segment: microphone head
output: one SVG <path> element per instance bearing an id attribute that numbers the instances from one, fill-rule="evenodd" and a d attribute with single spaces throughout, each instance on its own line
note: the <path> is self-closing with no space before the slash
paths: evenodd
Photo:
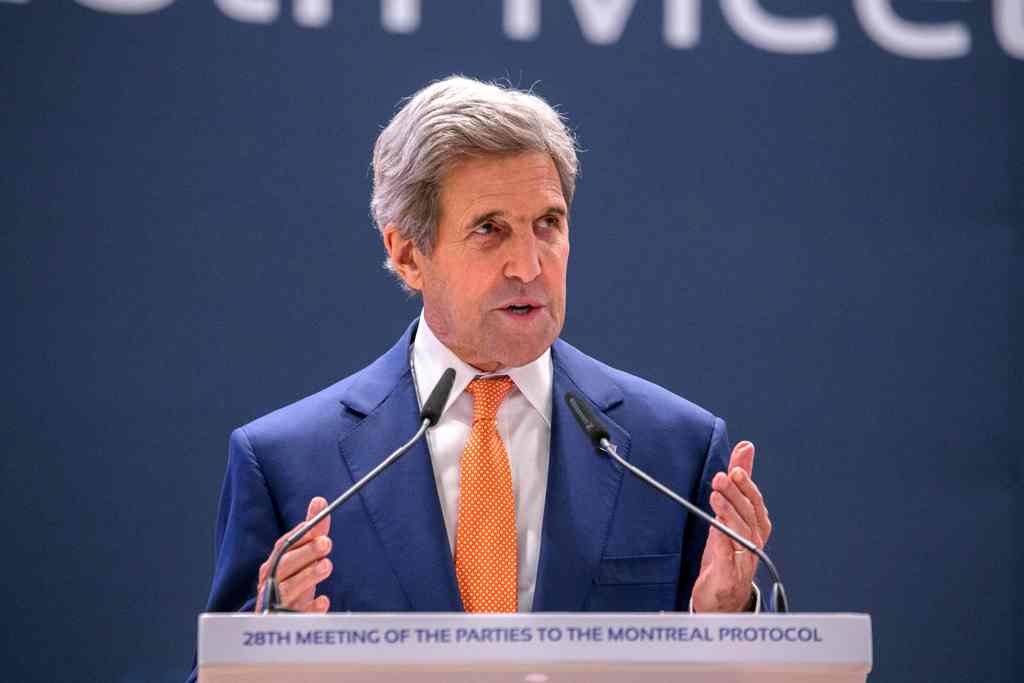
<path id="1" fill-rule="evenodd" d="M 607 430 L 594 414 L 588 403 L 571 392 L 566 392 L 565 400 L 570 410 L 577 420 L 584 431 L 596 447 L 600 450 L 602 440 L 610 440 L 610 436 Z"/>
<path id="2" fill-rule="evenodd" d="M 421 420 L 429 420 L 431 425 L 436 425 L 440 418 L 452 389 L 456 374 L 454 368 L 449 368 L 445 370 L 422 407 L 421 412 Z"/>

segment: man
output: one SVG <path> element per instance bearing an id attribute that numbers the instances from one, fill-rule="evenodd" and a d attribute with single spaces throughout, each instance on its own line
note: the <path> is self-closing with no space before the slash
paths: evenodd
<path id="1" fill-rule="evenodd" d="M 403 106 L 376 141 L 372 209 L 387 252 L 387 265 L 406 288 L 422 295 L 423 312 L 392 349 L 367 368 L 306 399 L 257 420 L 233 432 L 218 522 L 218 555 L 208 611 L 252 610 L 266 581 L 269 556 L 290 530 L 316 513 L 416 431 L 420 406 L 446 367 L 456 369 L 455 385 L 439 424 L 413 449 L 282 557 L 279 574 L 284 605 L 301 611 L 620 611 L 653 610 L 735 611 L 756 609 L 756 558 L 597 454 L 561 400 L 569 390 L 591 403 L 625 456 L 762 547 L 772 530 L 768 514 L 751 474 L 754 446 L 744 441 L 729 454 L 724 421 L 664 389 L 599 363 L 558 339 L 564 321 L 571 207 L 577 170 L 575 142 L 556 111 L 532 94 L 453 76 L 421 90 Z"/>

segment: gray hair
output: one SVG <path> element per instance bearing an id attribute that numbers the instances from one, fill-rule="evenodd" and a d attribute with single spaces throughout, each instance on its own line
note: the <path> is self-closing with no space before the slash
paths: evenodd
<path id="1" fill-rule="evenodd" d="M 454 163 L 462 157 L 521 152 L 543 152 L 551 155 L 567 205 L 571 205 L 578 169 L 576 140 L 560 114 L 540 97 L 529 92 L 459 76 L 452 76 L 426 86 L 406 101 L 377 139 L 373 156 L 373 186 L 371 213 L 381 234 L 389 224 L 395 225 L 403 238 L 412 240 L 423 253 L 429 254 L 436 244 L 440 204 L 441 181 Z M 384 266 L 393 271 L 389 259 Z"/>

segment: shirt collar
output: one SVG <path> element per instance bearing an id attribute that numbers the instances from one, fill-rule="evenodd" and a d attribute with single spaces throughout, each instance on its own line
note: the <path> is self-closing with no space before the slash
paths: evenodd
<path id="1" fill-rule="evenodd" d="M 523 366 L 502 369 L 494 373 L 483 373 L 460 359 L 438 339 L 430 328 L 422 312 L 412 346 L 412 363 L 417 385 L 421 395 L 421 400 L 426 400 L 425 392 L 429 392 L 440 378 L 445 369 L 452 367 L 457 375 L 442 415 L 446 412 L 474 378 L 492 375 L 509 375 L 516 387 L 550 427 L 551 422 L 553 374 L 550 348 L 534 361 Z"/>

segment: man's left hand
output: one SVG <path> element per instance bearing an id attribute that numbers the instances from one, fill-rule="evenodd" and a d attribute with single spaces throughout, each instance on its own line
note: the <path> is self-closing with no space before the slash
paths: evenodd
<path id="1" fill-rule="evenodd" d="M 716 612 L 738 612 L 748 608 L 751 603 L 754 576 L 758 562 L 757 556 L 735 543 L 715 528 L 711 528 L 702 558 L 701 569 L 692 593 L 692 606 L 695 613 Z M 763 548 L 771 532 L 771 523 L 761 494 L 751 477 L 755 449 L 752 443 L 744 441 L 736 445 L 731 455 L 727 473 L 719 472 L 713 477 L 710 504 L 718 520 L 758 546 Z"/>

